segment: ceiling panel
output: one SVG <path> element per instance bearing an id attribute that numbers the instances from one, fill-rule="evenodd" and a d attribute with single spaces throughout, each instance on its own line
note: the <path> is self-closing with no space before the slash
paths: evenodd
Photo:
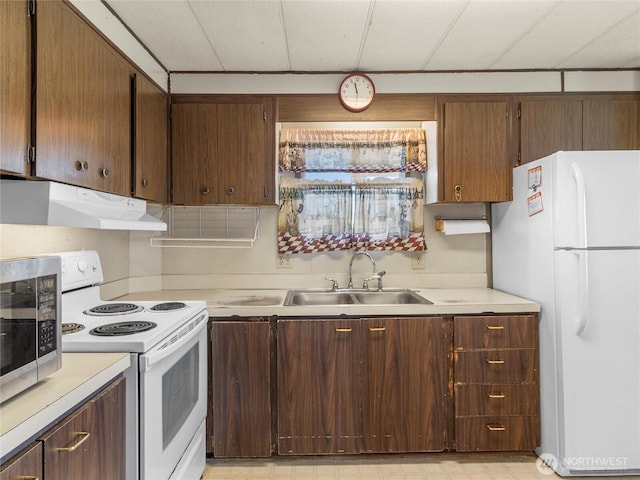
<path id="1" fill-rule="evenodd" d="M 356 69 L 362 39 L 366 29 L 371 2 L 362 0 L 348 1 L 317 0 L 291 1 L 283 0 L 282 6 L 292 71 L 346 71 Z"/>
<path id="2" fill-rule="evenodd" d="M 138 37 L 159 61 L 170 70 L 219 70 L 223 67 L 217 58 L 201 28 L 197 18 L 188 3 L 184 1 L 109 0 L 108 4 L 124 22 Z"/>
<path id="3" fill-rule="evenodd" d="M 282 71 L 289 70 L 289 65 L 284 31 L 281 19 L 279 3 L 271 1 L 243 1 L 231 0 L 210 2 L 202 1 L 190 1 L 192 8 L 223 67 L 227 71 L 271 70 Z"/>
<path id="4" fill-rule="evenodd" d="M 581 50 L 593 42 L 614 25 L 630 15 L 640 6 L 638 0 L 620 2 L 614 1 L 586 1 L 562 2 L 555 7 L 498 61 L 494 64 L 494 68 L 598 68 L 622 67 L 621 60 L 622 51 L 616 44 L 609 44 L 607 52 L 608 58 L 600 58 L 597 62 L 580 55 Z M 635 23 L 636 38 L 640 31 L 640 23 Z M 640 52 L 640 43 L 636 43 L 636 50 Z M 578 54 L 574 62 L 570 60 Z M 608 66 L 604 67 L 603 60 Z"/>
<path id="5" fill-rule="evenodd" d="M 396 71 L 407 70 L 418 70 L 422 68 L 448 27 L 462 7 L 466 4 L 466 0 L 436 1 L 421 2 L 415 1 L 394 1 L 389 0 L 376 2 L 358 68 L 364 70 L 375 70 L 382 64 L 388 70 Z"/>

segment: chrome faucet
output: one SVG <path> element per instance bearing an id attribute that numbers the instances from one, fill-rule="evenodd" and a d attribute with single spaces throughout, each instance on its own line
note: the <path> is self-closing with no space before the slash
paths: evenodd
<path id="1" fill-rule="evenodd" d="M 373 271 L 374 277 L 377 273 L 375 261 L 369 253 L 364 251 L 356 251 L 352 256 L 349 265 L 349 272 L 348 270 L 349 277 L 348 288 L 353 288 L 352 273 L 352 266 L 355 259 L 358 255 L 363 255 L 369 258 L 373 266 Z M 367 287 L 362 287 L 365 288 Z"/>

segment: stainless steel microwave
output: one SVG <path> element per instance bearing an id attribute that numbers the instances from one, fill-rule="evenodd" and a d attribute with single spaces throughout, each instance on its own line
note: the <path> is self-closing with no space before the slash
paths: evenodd
<path id="1" fill-rule="evenodd" d="M 0 402 L 7 400 L 61 368 L 61 284 L 61 259 L 55 256 L 4 260 L 0 261 Z"/>

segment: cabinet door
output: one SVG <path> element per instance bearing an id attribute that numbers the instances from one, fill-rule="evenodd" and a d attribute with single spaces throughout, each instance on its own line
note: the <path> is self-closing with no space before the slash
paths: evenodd
<path id="1" fill-rule="evenodd" d="M 0 480 L 35 479 L 43 478 L 42 470 L 43 466 L 42 457 L 42 446 L 40 442 L 36 442 L 28 447 L 3 465 L 0 469 Z"/>
<path id="2" fill-rule="evenodd" d="M 496 202 L 510 200 L 511 168 L 508 148 L 509 128 L 507 99 L 481 101 L 445 101 L 443 106 L 444 126 L 443 154 L 444 174 L 441 199 L 446 202 Z"/>
<path id="3" fill-rule="evenodd" d="M 192 205 L 215 204 L 216 188 L 215 156 L 216 154 L 218 119 L 217 112 L 218 108 L 217 104 L 207 103 L 198 104 L 188 103 L 182 104 L 173 104 L 171 114 L 172 122 L 172 202 L 176 204 Z"/>
<path id="4" fill-rule="evenodd" d="M 131 162 L 131 67 L 114 49 L 65 3 L 57 1 L 37 2 L 36 101 L 36 153 L 35 176 L 125 195 L 130 195 Z"/>
<path id="5" fill-rule="evenodd" d="M 519 163 L 524 164 L 562 150 L 568 151 L 577 150 L 582 150 L 583 139 L 582 134 L 582 102 L 578 100 L 542 99 L 520 101 L 520 150 Z"/>
<path id="6" fill-rule="evenodd" d="M 601 99 L 587 99 L 584 103 L 584 135 L 583 150 L 631 150 L 640 149 L 640 99 L 627 97 L 621 98 L 608 98 Z"/>
<path id="7" fill-rule="evenodd" d="M 98 479 L 103 480 L 119 480 L 124 478 L 125 466 L 125 380 L 121 378 L 91 400 L 65 420 L 41 437 L 44 449 L 45 478 L 72 480 Z"/>
<path id="8" fill-rule="evenodd" d="M 359 351 L 358 336 L 358 320 L 328 320 L 278 320 L 277 325 L 278 351 L 277 355 L 278 385 L 278 454 L 308 454 L 357 453 L 361 452 Z"/>
<path id="9" fill-rule="evenodd" d="M 135 145 L 133 191 L 134 196 L 159 203 L 166 203 L 168 191 L 168 95 L 139 72 L 134 79 L 135 102 L 134 115 L 135 128 L 134 135 Z"/>
<path id="10" fill-rule="evenodd" d="M 227 204 L 274 204 L 274 173 L 273 148 L 269 148 L 273 134 L 271 114 L 271 102 L 264 100 L 251 103 L 223 104 L 218 105 L 218 153 L 216 159 L 216 171 L 218 175 L 218 203 Z"/>
<path id="11" fill-rule="evenodd" d="M 22 175 L 29 175 L 27 160 L 27 148 L 30 142 L 30 82 L 31 78 L 30 69 L 31 65 L 30 48 L 30 23 L 27 12 L 27 2 L 9 1 L 1 1 L 0 6 L 0 47 L 2 51 L 0 58 L 0 69 L 3 73 L 0 88 L 0 170 L 10 173 Z"/>
<path id="12" fill-rule="evenodd" d="M 251 322 L 245 321 L 223 322 L 213 321 L 212 326 L 212 357 L 211 380 L 213 393 L 212 416 L 215 457 L 269 457 L 271 453 L 271 433 L 270 352 L 271 332 L 269 321 Z"/>
<path id="13" fill-rule="evenodd" d="M 364 355 L 362 372 L 363 386 L 362 409 L 365 452 L 403 452 L 440 451 L 444 449 L 446 423 L 445 408 L 445 396 L 447 385 L 443 319 L 439 317 L 422 318 L 386 318 L 362 320 L 363 349 Z"/>

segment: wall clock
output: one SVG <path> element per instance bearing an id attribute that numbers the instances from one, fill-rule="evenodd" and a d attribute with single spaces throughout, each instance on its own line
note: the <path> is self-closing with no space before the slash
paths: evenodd
<path id="1" fill-rule="evenodd" d="M 342 80 L 338 93 L 339 99 L 344 108 L 352 112 L 361 112 L 368 108 L 371 104 L 375 95 L 375 87 L 373 81 L 367 75 L 360 73 L 352 73 Z"/>

